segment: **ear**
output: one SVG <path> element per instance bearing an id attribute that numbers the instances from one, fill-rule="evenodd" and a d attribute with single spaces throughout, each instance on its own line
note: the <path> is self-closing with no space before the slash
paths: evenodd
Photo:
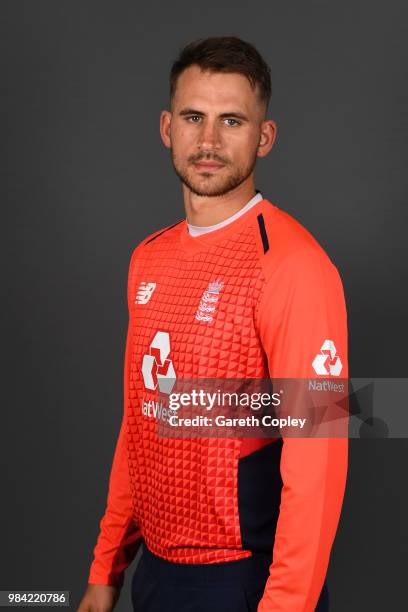
<path id="1" fill-rule="evenodd" d="M 171 143 L 170 126 L 172 114 L 170 111 L 162 110 L 160 117 L 160 133 L 162 140 L 164 144 L 167 148 L 171 148 Z"/>
<path id="2" fill-rule="evenodd" d="M 259 143 L 257 153 L 257 157 L 264 157 L 268 154 L 272 147 L 275 141 L 277 133 L 277 127 L 276 123 L 272 120 L 266 120 L 262 122 Z"/>

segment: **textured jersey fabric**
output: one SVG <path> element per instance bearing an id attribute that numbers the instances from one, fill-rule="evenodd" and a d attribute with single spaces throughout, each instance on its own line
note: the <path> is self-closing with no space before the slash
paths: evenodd
<path id="1" fill-rule="evenodd" d="M 152 234 L 138 245 L 131 256 L 128 279 L 129 322 L 126 346 L 124 376 L 124 413 L 111 470 L 106 510 L 101 521 L 88 583 L 122 586 L 124 571 L 134 557 L 142 538 L 150 551 L 161 558 L 178 563 L 211 563 L 232 561 L 251 556 L 254 549 L 242 523 L 249 521 L 241 512 L 238 470 L 253 457 L 271 457 L 280 443 L 279 465 L 282 490 L 274 508 L 277 518 L 273 536 L 273 561 L 259 608 L 259 612 L 313 611 L 320 595 L 341 510 L 347 471 L 348 438 L 287 438 L 283 440 L 244 438 L 158 438 L 154 417 L 142 413 L 142 404 L 157 399 L 157 380 L 171 373 L 177 378 L 319 378 L 311 365 L 326 338 L 333 342 L 343 364 L 342 377 L 347 378 L 347 318 L 342 283 L 336 267 L 312 235 L 290 215 L 264 198 L 236 220 L 217 230 L 195 237 L 189 235 L 186 219 Z M 215 286 L 218 292 L 211 311 L 203 307 L 203 294 Z M 149 365 L 150 379 L 145 381 L 142 365 Z M 265 479 L 262 490 L 268 492 L 269 480 Z M 248 517 L 256 524 L 257 517 Z"/>

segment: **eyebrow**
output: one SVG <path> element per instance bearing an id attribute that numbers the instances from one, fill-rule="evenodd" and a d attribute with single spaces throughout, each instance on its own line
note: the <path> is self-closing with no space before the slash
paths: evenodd
<path id="1" fill-rule="evenodd" d="M 220 118 L 235 117 L 240 119 L 244 121 L 248 121 L 248 117 L 242 113 L 236 111 L 232 111 L 230 112 L 223 113 L 219 115 Z M 190 108 L 185 108 L 185 109 L 180 110 L 179 115 L 183 116 L 188 115 L 193 115 L 206 116 L 204 115 L 206 114 L 201 111 Z"/>

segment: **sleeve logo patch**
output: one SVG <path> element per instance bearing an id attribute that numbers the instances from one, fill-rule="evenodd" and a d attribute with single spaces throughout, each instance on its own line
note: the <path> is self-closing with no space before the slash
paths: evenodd
<path id="1" fill-rule="evenodd" d="M 324 341 L 319 354 L 317 354 L 312 363 L 313 368 L 318 375 L 328 375 L 339 376 L 343 366 L 340 357 L 336 353 L 336 349 L 333 341 L 328 339 Z"/>

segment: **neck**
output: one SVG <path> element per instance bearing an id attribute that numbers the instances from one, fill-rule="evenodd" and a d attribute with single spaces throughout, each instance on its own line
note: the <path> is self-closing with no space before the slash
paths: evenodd
<path id="1" fill-rule="evenodd" d="M 187 222 L 192 225 L 205 227 L 219 223 L 223 221 L 240 210 L 256 193 L 253 174 L 250 177 L 235 189 L 221 196 L 212 197 L 206 196 L 199 196 L 191 192 L 190 189 L 183 184 L 183 195 Z"/>

